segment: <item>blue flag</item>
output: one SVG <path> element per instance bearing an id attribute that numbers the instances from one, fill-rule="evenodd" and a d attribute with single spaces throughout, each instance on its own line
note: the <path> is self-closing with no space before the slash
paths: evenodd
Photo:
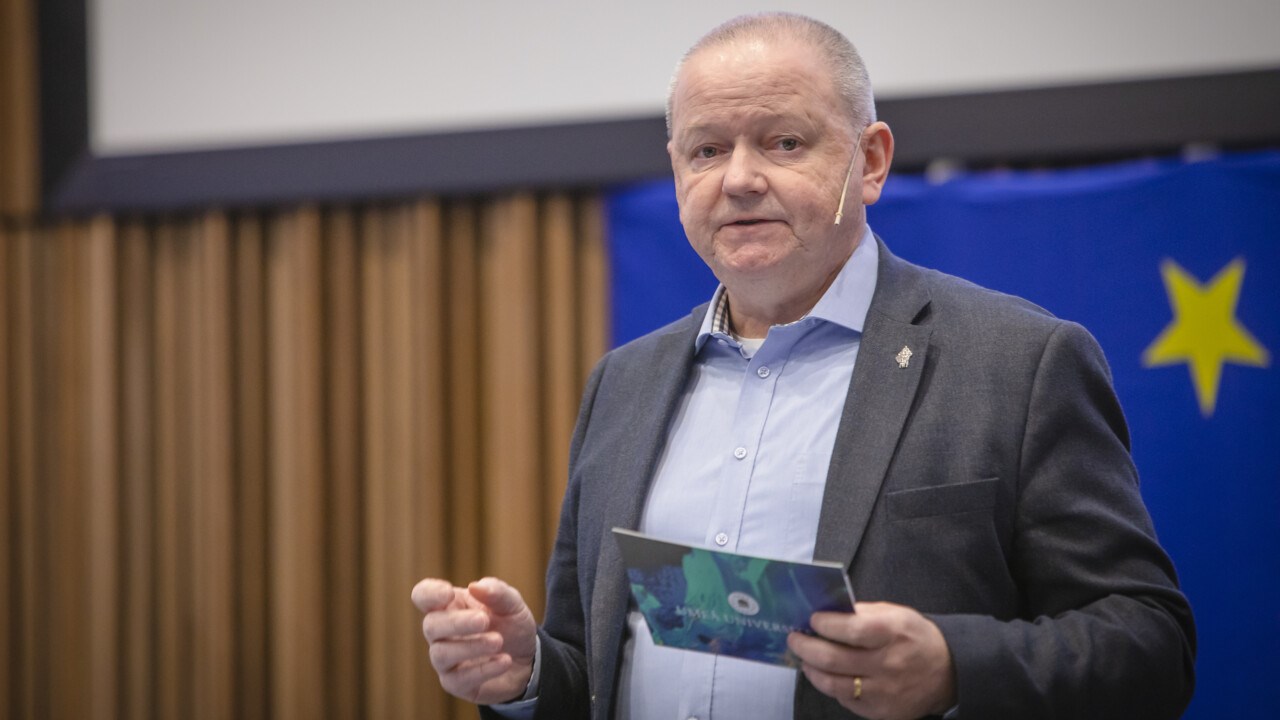
<path id="1" fill-rule="evenodd" d="M 1107 355 L 1132 433 L 1133 453 L 1161 542 L 1172 555 L 1196 616 L 1199 639 L 1197 690 L 1187 718 L 1270 716 L 1280 705 L 1280 387 L 1276 365 L 1280 351 L 1280 150 L 1198 160 L 1160 159 L 1067 170 L 982 172 L 932 184 L 919 176 L 892 176 L 879 203 L 869 209 L 869 224 L 899 256 L 1035 302 L 1060 317 L 1080 322 L 1096 336 Z M 670 180 L 619 189 L 608 200 L 615 342 L 619 344 L 680 317 L 710 297 L 717 283 L 685 241 Z"/>

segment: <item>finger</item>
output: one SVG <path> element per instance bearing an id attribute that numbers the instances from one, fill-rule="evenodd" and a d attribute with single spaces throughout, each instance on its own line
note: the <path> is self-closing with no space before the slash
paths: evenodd
<path id="1" fill-rule="evenodd" d="M 496 615 L 512 615 L 522 612 L 527 606 L 518 590 L 498 578 L 487 577 L 470 584 L 468 589 L 472 596 L 489 608 Z"/>
<path id="2" fill-rule="evenodd" d="M 422 580 L 415 585 L 411 593 L 411 600 L 420 612 L 426 613 L 435 610 L 447 607 L 456 597 L 455 589 L 452 584 L 444 580 L 429 578 Z"/>
<path id="3" fill-rule="evenodd" d="M 857 614 L 830 612 L 818 612 L 810 616 L 810 624 L 816 634 L 823 638 L 853 647 L 874 647 L 874 633 L 869 632 L 867 619 Z"/>
<path id="4" fill-rule="evenodd" d="M 424 636 L 429 643 L 475 635 L 489 629 L 489 619 L 485 610 L 439 610 L 430 612 L 425 615 L 423 621 Z"/>
<path id="5" fill-rule="evenodd" d="M 476 635 L 430 643 L 429 652 L 432 665 L 439 673 L 450 672 L 464 663 L 487 658 L 502 651 L 503 639 L 498 633 L 491 632 Z"/>
<path id="6" fill-rule="evenodd" d="M 463 662 L 449 671 L 440 673 L 441 685 L 446 691 L 456 696 L 475 701 L 484 683 L 500 676 L 512 667 L 512 658 L 504 653 L 476 660 Z"/>
<path id="7" fill-rule="evenodd" d="M 791 633 L 788 637 L 788 646 L 805 667 L 813 667 L 829 673 L 851 676 L 865 674 L 872 666 L 872 659 L 867 651 L 818 637 L 809 636 L 801 633 Z"/>
<path id="8" fill-rule="evenodd" d="M 820 692 L 837 700 L 842 706 L 865 715 L 875 707 L 874 698 L 869 696 L 871 689 L 866 678 L 857 678 L 827 673 L 817 668 L 807 665 L 801 668 L 809 682 Z"/>
<path id="9" fill-rule="evenodd" d="M 854 613 L 819 612 L 812 615 L 810 621 L 812 628 L 820 636 L 855 647 L 872 648 L 882 647 L 890 643 L 904 620 L 904 613 L 915 612 L 906 607 L 885 603 L 857 603 Z"/>

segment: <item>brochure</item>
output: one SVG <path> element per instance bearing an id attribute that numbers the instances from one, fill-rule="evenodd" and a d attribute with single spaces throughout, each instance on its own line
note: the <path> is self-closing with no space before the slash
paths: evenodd
<path id="1" fill-rule="evenodd" d="M 789 652 L 785 641 L 789 632 L 813 633 L 808 619 L 816 611 L 853 612 L 853 591 L 843 567 L 839 563 L 782 561 L 669 542 L 621 528 L 612 529 L 623 556 L 633 597 L 649 628 L 655 644 L 793 667 L 799 664 Z"/>

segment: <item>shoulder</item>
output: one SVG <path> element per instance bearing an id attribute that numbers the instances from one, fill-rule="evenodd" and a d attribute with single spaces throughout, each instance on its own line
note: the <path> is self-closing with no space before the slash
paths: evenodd
<path id="1" fill-rule="evenodd" d="M 1009 366 L 1030 364 L 1033 369 L 1047 358 L 1064 357 L 1074 364 L 1082 363 L 1110 375 L 1101 348 L 1089 332 L 1077 323 L 1057 317 L 1044 308 L 1026 299 L 981 286 L 967 280 L 888 255 L 882 263 L 880 280 L 889 284 L 887 298 L 901 297 L 904 293 L 914 298 L 914 304 L 900 305 L 898 309 L 915 308 L 915 316 L 901 321 L 930 327 L 932 343 L 962 356 Z M 883 304 L 891 308 L 895 301 L 889 300 Z"/>
<path id="2" fill-rule="evenodd" d="M 930 290 L 931 302 L 930 312 L 935 322 L 943 322 L 960 326 L 967 330 L 979 330 L 992 327 L 1014 329 L 1033 332 L 1051 332 L 1063 322 L 1043 307 L 1023 298 L 981 286 L 967 280 L 935 270 L 914 266 L 924 276 Z"/>
<path id="3" fill-rule="evenodd" d="M 897 284 L 904 283 L 916 285 L 924 299 L 913 322 L 931 325 L 935 334 L 959 336 L 976 345 L 989 345 L 999 342 L 1010 342 L 1018 338 L 1043 343 L 1054 335 L 1089 336 L 1079 324 L 1056 317 L 1046 309 L 1024 298 L 984 287 L 959 277 L 917 265 L 890 255 L 882 266 L 882 280 Z"/>

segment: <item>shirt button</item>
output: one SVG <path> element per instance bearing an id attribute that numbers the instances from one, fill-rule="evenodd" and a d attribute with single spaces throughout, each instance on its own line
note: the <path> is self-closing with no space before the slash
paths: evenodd
<path id="1" fill-rule="evenodd" d="M 748 452 L 745 447 L 737 447 L 733 453 L 735 458 L 741 460 L 747 457 Z"/>
<path id="2" fill-rule="evenodd" d="M 722 546 L 728 545 L 729 538 L 726 533 L 720 532 L 715 537 L 715 541 L 717 545 Z"/>
<path id="3" fill-rule="evenodd" d="M 770 375 L 770 371 L 769 367 L 765 366 L 761 366 L 757 371 L 757 375 L 761 378 L 766 378 Z"/>

